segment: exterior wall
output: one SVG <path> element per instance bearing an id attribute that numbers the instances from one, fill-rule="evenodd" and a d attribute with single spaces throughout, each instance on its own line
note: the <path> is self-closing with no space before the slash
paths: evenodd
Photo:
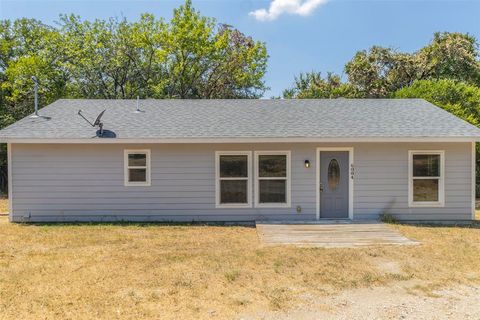
<path id="1" fill-rule="evenodd" d="M 472 143 L 351 143 L 325 144 L 301 143 L 291 144 L 279 143 L 275 144 L 72 144 L 11 144 L 12 172 L 12 221 L 116 221 L 121 220 L 144 221 L 233 221 L 262 220 L 314 220 L 316 211 L 316 147 L 353 147 L 355 172 L 353 199 L 353 219 L 372 219 L 385 212 L 406 220 L 468 220 L 472 218 Z M 241 208 L 223 209 L 215 208 L 215 151 L 226 151 L 231 150 L 246 151 L 291 150 L 291 208 Z M 408 150 L 429 150 L 445 150 L 445 206 L 441 208 L 408 208 Z M 124 149 L 151 149 L 151 186 L 124 187 Z M 311 167 L 306 169 L 303 162 L 310 159 Z M 301 206 L 301 212 L 297 213 L 297 206 Z"/>
<path id="2" fill-rule="evenodd" d="M 368 144 L 355 149 L 354 216 L 361 219 L 375 218 L 382 213 L 392 214 L 400 220 L 472 220 L 472 174 L 472 143 L 444 143 L 414 144 L 392 143 L 390 144 Z M 408 204 L 408 150 L 445 150 L 445 206 L 438 208 L 410 208 Z"/>

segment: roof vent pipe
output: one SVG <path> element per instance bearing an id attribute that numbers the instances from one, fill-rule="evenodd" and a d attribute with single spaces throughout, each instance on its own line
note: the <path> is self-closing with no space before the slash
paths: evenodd
<path id="1" fill-rule="evenodd" d="M 145 111 L 140 110 L 140 101 L 139 96 L 137 96 L 136 105 L 136 110 L 132 113 L 142 113 Z"/>
<path id="2" fill-rule="evenodd" d="M 34 76 L 31 77 L 34 83 L 34 99 L 35 111 L 34 115 L 30 116 L 33 118 L 35 118 L 39 117 L 38 110 L 38 81 L 36 77 Z"/>

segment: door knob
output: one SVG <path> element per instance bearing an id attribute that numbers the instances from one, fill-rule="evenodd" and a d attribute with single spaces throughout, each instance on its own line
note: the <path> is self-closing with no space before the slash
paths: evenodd
<path id="1" fill-rule="evenodd" d="M 320 184 L 319 189 L 320 192 L 323 192 L 323 184 Z"/>

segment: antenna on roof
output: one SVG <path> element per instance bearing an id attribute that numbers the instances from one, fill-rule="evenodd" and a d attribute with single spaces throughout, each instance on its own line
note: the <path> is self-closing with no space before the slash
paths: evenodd
<path id="1" fill-rule="evenodd" d="M 38 110 L 39 108 L 38 97 L 38 93 L 39 83 L 36 77 L 32 75 L 31 79 L 33 80 L 34 84 L 34 102 L 35 110 L 34 114 L 29 117 L 32 118 L 41 118 L 45 119 L 50 120 L 51 118 L 47 116 L 40 115 Z"/>
<path id="2" fill-rule="evenodd" d="M 36 77 L 34 76 L 31 77 L 34 83 L 34 99 L 35 111 L 34 115 L 31 116 L 33 117 L 39 117 L 38 110 L 38 81 Z"/>
<path id="3" fill-rule="evenodd" d="M 31 118 L 36 118 L 40 117 L 39 113 L 38 112 L 38 90 L 39 84 L 37 79 L 34 75 L 30 78 L 33 80 L 34 84 L 34 101 L 35 111 Z"/>
<path id="4" fill-rule="evenodd" d="M 103 124 L 101 121 L 101 119 L 106 110 L 105 108 L 99 115 L 98 115 L 96 119 L 93 123 L 88 120 L 82 113 L 82 110 L 79 110 L 78 113 L 83 119 L 93 127 L 99 126 L 98 134 L 101 138 L 103 135 Z"/>
<path id="5" fill-rule="evenodd" d="M 136 110 L 132 113 L 142 113 L 145 111 L 140 110 L 140 100 L 139 96 L 137 96 L 136 103 Z"/>

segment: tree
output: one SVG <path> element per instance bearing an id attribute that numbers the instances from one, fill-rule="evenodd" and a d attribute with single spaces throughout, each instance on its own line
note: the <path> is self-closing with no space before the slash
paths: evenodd
<path id="1" fill-rule="evenodd" d="M 266 89 L 263 81 L 268 57 L 264 44 L 253 40 L 232 27 L 217 24 L 213 18 L 204 17 L 192 7 L 191 1 L 187 0 L 185 4 L 174 10 L 174 15 L 168 23 L 149 14 L 143 14 L 138 22 L 130 23 L 124 19 L 96 20 L 92 22 L 82 20 L 77 16 L 62 16 L 60 32 L 65 45 L 60 49 L 64 66 L 72 80 L 69 84 L 70 93 L 76 97 L 103 98 L 107 99 L 143 97 L 160 98 L 259 98 Z"/>
<path id="2" fill-rule="evenodd" d="M 22 117 L 32 109 L 31 76 L 35 75 L 40 81 L 41 106 L 61 97 L 78 98 L 130 99 L 137 96 L 155 98 L 259 98 L 266 89 L 264 79 L 268 57 L 264 43 L 256 41 L 230 26 L 219 24 L 212 18 L 205 17 L 193 8 L 190 0 L 186 0 L 185 4 L 174 10 L 173 18 L 168 23 L 149 14 L 143 14 L 138 21 L 129 22 L 125 19 L 116 19 L 84 21 L 76 15 L 61 16 L 59 26 L 55 28 L 30 19 L 20 19 L 13 22 L 6 20 L 0 22 L 0 117 L 3 121 L 2 126 Z"/>
<path id="3" fill-rule="evenodd" d="M 130 23 L 124 19 L 120 20 L 112 18 L 108 20 L 83 21 L 77 16 L 62 16 L 60 33 L 64 44 L 59 49 L 63 66 L 67 71 L 71 80 L 69 84 L 70 93 L 74 97 L 112 99 L 130 99 L 137 96 L 146 97 L 151 97 L 153 92 L 151 86 L 157 84 L 164 75 L 161 67 L 155 56 L 156 51 L 159 46 L 158 36 L 166 26 L 161 20 L 156 20 L 152 15 L 143 14 L 138 22 Z"/>
<path id="4" fill-rule="evenodd" d="M 264 43 L 254 41 L 239 31 L 227 25 L 218 25 L 214 19 L 201 16 L 192 6 L 189 0 L 184 5 L 174 10 L 174 16 L 161 35 L 162 45 L 156 56 L 164 63 L 166 81 L 156 86 L 157 95 L 172 98 L 258 98 L 262 95 L 266 88 L 262 79 L 266 71 L 266 64 L 268 57 Z"/>
<path id="5" fill-rule="evenodd" d="M 467 121 L 476 126 L 480 126 L 480 87 L 470 84 L 449 79 L 442 79 L 440 80 L 420 80 L 416 81 L 409 87 L 400 89 L 392 95 L 396 98 L 419 98 L 424 99 Z"/>
<path id="6" fill-rule="evenodd" d="M 374 46 L 368 50 L 358 51 L 350 61 L 346 63 L 345 70 L 348 80 L 346 84 L 352 89 L 347 91 L 346 96 L 350 95 L 351 91 L 355 92 L 355 97 L 378 98 L 384 98 L 390 96 L 399 89 L 410 86 L 415 80 L 438 79 L 451 79 L 475 85 L 480 85 L 480 67 L 478 43 L 475 38 L 467 34 L 443 32 L 445 33 L 435 33 L 432 41 L 424 47 L 413 53 L 405 53 L 389 48 Z M 294 91 L 297 91 L 296 97 L 316 97 L 315 90 L 297 87 L 298 83 L 295 79 Z"/>
<path id="7" fill-rule="evenodd" d="M 0 77 L 1 81 L 0 86 L 0 126 L 3 127 L 9 124 L 31 112 L 33 103 L 32 89 L 33 85 L 32 76 L 36 76 L 41 83 L 40 92 L 40 104 L 48 104 L 66 94 L 66 75 L 60 66 L 60 62 L 55 52 L 55 46 L 59 39 L 59 35 L 56 30 L 33 19 L 20 19 L 12 23 L 8 21 L 0 21 Z"/>
<path id="8" fill-rule="evenodd" d="M 417 77 L 418 71 L 418 65 L 416 64 L 414 56 L 406 53 L 399 53 L 391 49 L 375 46 L 368 51 L 358 51 L 353 58 L 345 66 L 345 70 L 350 84 L 355 87 L 361 96 L 372 98 L 385 97 L 399 88 L 410 85 Z"/>
<path id="9" fill-rule="evenodd" d="M 288 99 L 295 98 L 337 98 L 341 97 L 350 98 L 355 98 L 358 94 L 355 89 L 350 85 L 342 82 L 338 75 L 328 72 L 326 78 L 323 78 L 320 72 L 307 72 L 295 77 L 295 82 L 293 87 L 283 91 L 283 97 Z"/>
<path id="10" fill-rule="evenodd" d="M 367 97 L 386 97 L 401 88 L 411 85 L 415 80 L 432 79 L 452 79 L 473 84 L 480 85 L 480 66 L 478 44 L 475 38 L 467 34 L 443 32 L 445 33 L 435 33 L 432 42 L 415 53 L 402 53 L 391 49 L 375 46 L 368 51 L 360 51 L 346 64 L 345 69 L 350 83 Z"/>
<path id="11" fill-rule="evenodd" d="M 207 79 L 201 87 L 201 97 L 206 98 L 260 98 L 266 89 L 263 77 L 266 71 L 268 55 L 264 44 L 260 42 L 255 42 L 252 38 L 247 36 L 228 25 L 222 24 L 218 32 L 218 37 L 224 39 L 213 65 L 206 78 Z"/>
<path id="12" fill-rule="evenodd" d="M 467 34 L 443 32 L 445 33 L 435 33 L 433 41 L 428 45 L 417 52 L 416 57 L 421 73 L 418 78 L 421 79 L 452 79 L 480 86 L 480 75 L 479 46 L 477 40 L 472 36 Z"/>

